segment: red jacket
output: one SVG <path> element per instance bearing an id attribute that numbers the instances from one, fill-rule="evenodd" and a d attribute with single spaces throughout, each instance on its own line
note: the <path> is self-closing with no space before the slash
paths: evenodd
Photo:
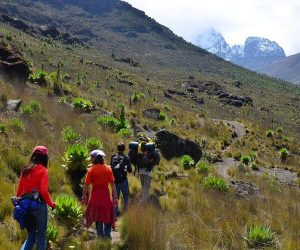
<path id="1" fill-rule="evenodd" d="M 48 170 L 43 165 L 39 164 L 37 166 L 32 169 L 29 173 L 24 176 L 22 174 L 19 180 L 18 188 L 16 196 L 18 197 L 23 195 L 24 194 L 32 192 L 34 190 L 38 191 L 43 200 L 51 207 L 54 208 L 55 204 L 52 200 L 50 195 L 48 191 Z"/>

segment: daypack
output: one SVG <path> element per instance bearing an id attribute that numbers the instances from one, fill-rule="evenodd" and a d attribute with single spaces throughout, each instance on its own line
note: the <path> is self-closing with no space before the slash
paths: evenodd
<path id="1" fill-rule="evenodd" d="M 136 142 L 131 142 L 129 145 L 130 150 L 128 155 L 131 161 L 131 163 L 138 167 L 139 169 L 144 168 L 142 169 L 147 169 L 147 171 L 152 171 L 153 167 L 159 164 L 160 160 L 160 157 L 159 150 L 155 148 L 155 145 L 151 139 L 147 137 L 142 137 Z M 144 150 L 146 150 L 150 153 L 146 157 L 143 153 Z"/>
<path id="2" fill-rule="evenodd" d="M 29 215 L 28 211 L 33 210 L 40 206 L 41 202 L 39 196 L 37 192 L 35 192 L 29 195 L 32 195 L 32 199 L 25 196 L 21 198 L 13 197 L 11 199 L 14 206 L 14 219 L 19 223 L 21 230 L 25 229 L 26 228 L 29 232 L 34 226 L 34 218 L 33 218 Z M 37 194 L 37 196 L 34 195 Z"/>
<path id="3" fill-rule="evenodd" d="M 111 166 L 115 180 L 116 184 L 117 183 L 123 182 L 126 178 L 127 171 L 126 168 L 126 156 L 122 154 L 114 154 L 111 159 Z"/>

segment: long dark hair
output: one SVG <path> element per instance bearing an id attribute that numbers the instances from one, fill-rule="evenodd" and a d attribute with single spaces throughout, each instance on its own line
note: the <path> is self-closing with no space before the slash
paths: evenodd
<path id="1" fill-rule="evenodd" d="M 94 164 L 104 164 L 105 162 L 103 156 L 99 155 L 95 158 L 95 159 L 93 163 Z"/>
<path id="2" fill-rule="evenodd" d="M 39 164 L 42 164 L 46 169 L 48 166 L 48 161 L 49 159 L 47 154 L 33 153 L 31 156 L 28 164 L 24 166 L 21 172 L 21 175 L 25 176 L 26 175 Z"/>

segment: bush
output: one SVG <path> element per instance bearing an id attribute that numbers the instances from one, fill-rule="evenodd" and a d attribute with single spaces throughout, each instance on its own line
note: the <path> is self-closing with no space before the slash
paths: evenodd
<path id="1" fill-rule="evenodd" d="M 273 247 L 277 245 L 278 243 L 274 232 L 268 227 L 263 226 L 259 226 L 253 225 L 255 226 L 252 226 L 248 229 L 244 238 L 246 244 L 248 248 L 253 248 L 257 249 L 258 248 Z"/>
<path id="2" fill-rule="evenodd" d="M 246 165 L 249 165 L 252 161 L 252 160 L 251 156 L 247 155 L 243 155 L 241 158 L 242 163 Z"/>
<path id="3" fill-rule="evenodd" d="M 131 136 L 132 135 L 132 131 L 130 129 L 126 128 L 123 128 L 117 133 L 124 138 L 127 137 L 127 138 Z"/>
<path id="4" fill-rule="evenodd" d="M 85 99 L 80 97 L 78 97 L 73 99 L 72 104 L 76 110 L 77 109 L 85 112 L 91 112 L 94 108 L 94 107 L 91 101 Z"/>
<path id="5" fill-rule="evenodd" d="M 163 120 L 161 121 L 167 120 L 167 116 L 166 113 L 162 112 L 160 112 L 159 116 L 159 120 Z"/>
<path id="6" fill-rule="evenodd" d="M 57 238 L 58 234 L 58 230 L 56 226 L 54 224 L 50 223 L 47 226 L 46 236 L 47 240 L 48 241 L 55 242 Z"/>
<path id="7" fill-rule="evenodd" d="M 180 160 L 180 162 L 182 166 L 184 169 L 188 169 L 192 168 L 195 164 L 195 163 L 192 157 L 188 155 L 183 155 Z"/>
<path id="8" fill-rule="evenodd" d="M 36 83 L 40 85 L 47 85 L 47 73 L 45 71 L 41 70 L 40 69 L 37 73 L 31 74 L 29 76 L 28 81 L 31 83 Z"/>
<path id="9" fill-rule="evenodd" d="M 87 167 L 87 163 L 89 158 L 89 154 L 88 149 L 84 146 L 80 144 L 74 144 L 70 146 L 66 151 L 63 158 L 66 164 L 65 166 L 66 168 L 68 173 L 76 172 L 81 171 L 86 171 Z"/>
<path id="10" fill-rule="evenodd" d="M 280 156 L 283 161 L 287 159 L 289 154 L 289 151 L 285 148 L 281 148 L 279 152 L 280 152 Z"/>
<path id="11" fill-rule="evenodd" d="M 30 115 L 41 110 L 41 106 L 39 102 L 34 100 L 33 100 L 22 108 L 22 112 L 25 114 Z"/>
<path id="12" fill-rule="evenodd" d="M 107 127 L 114 129 L 117 133 L 118 132 L 123 129 L 130 129 L 130 127 L 129 123 L 125 118 L 125 107 L 122 103 L 120 106 L 121 111 L 119 119 L 116 118 L 112 116 L 102 116 L 97 118 L 97 122 L 100 126 Z"/>
<path id="13" fill-rule="evenodd" d="M 0 124 L 0 134 L 6 134 L 6 126 L 2 124 Z"/>
<path id="14" fill-rule="evenodd" d="M 72 127 L 68 126 L 64 127 L 64 128 L 62 132 L 64 140 L 64 141 L 69 142 L 74 142 L 79 141 L 77 140 L 81 137 L 80 136 Z"/>
<path id="15" fill-rule="evenodd" d="M 143 93 L 139 93 L 135 92 L 131 97 L 132 102 L 135 103 L 136 103 L 142 99 L 146 98 L 145 97 L 145 94 Z"/>
<path id="16" fill-rule="evenodd" d="M 270 138 L 273 137 L 274 133 L 274 131 L 273 130 L 269 130 L 266 132 L 266 136 Z"/>
<path id="17" fill-rule="evenodd" d="M 17 118 L 13 118 L 9 120 L 8 125 L 8 126 L 14 130 L 20 132 L 18 131 L 23 131 L 24 129 L 24 125 L 22 121 L 23 120 L 21 120 Z"/>
<path id="18" fill-rule="evenodd" d="M 196 170 L 200 173 L 205 173 L 209 172 L 209 163 L 204 161 L 199 161 L 196 165 Z"/>
<path id="19" fill-rule="evenodd" d="M 279 127 L 276 129 L 277 133 L 283 133 L 284 129 L 281 127 Z"/>
<path id="20" fill-rule="evenodd" d="M 89 152 L 93 150 L 99 149 L 103 149 L 104 147 L 102 142 L 96 138 L 89 138 L 88 140 L 87 138 L 85 145 L 86 143 L 86 148 L 87 148 Z"/>
<path id="21" fill-rule="evenodd" d="M 202 182 L 203 187 L 207 190 L 212 189 L 223 192 L 228 192 L 230 189 L 229 184 L 222 179 L 211 175 L 205 177 Z"/>
<path id="22" fill-rule="evenodd" d="M 81 220 L 83 216 L 83 212 L 82 208 L 80 204 L 74 196 L 66 195 L 59 195 L 55 200 L 56 206 L 54 212 L 55 217 L 56 216 L 57 220 L 62 222 L 70 228 L 79 225 Z"/>
<path id="23" fill-rule="evenodd" d="M 112 128 L 113 129 L 117 129 L 119 122 L 120 121 L 116 118 L 112 116 L 102 116 L 97 118 L 97 122 L 100 126 Z"/>

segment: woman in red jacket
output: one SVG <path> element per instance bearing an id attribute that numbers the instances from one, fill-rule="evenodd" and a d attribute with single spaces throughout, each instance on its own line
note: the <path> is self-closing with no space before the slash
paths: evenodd
<path id="1" fill-rule="evenodd" d="M 111 167 L 105 164 L 103 156 L 105 156 L 104 152 L 100 150 L 95 150 L 90 153 L 93 165 L 88 171 L 86 176 L 85 183 L 83 191 L 83 202 L 85 202 L 87 198 L 86 196 L 88 189 L 89 185 L 92 185 L 92 189 L 90 197 L 87 205 L 86 214 L 86 221 L 87 227 L 90 227 L 93 222 L 96 222 L 96 226 L 97 232 L 98 237 L 109 238 L 111 237 L 111 227 L 114 227 L 115 218 L 114 213 L 114 206 L 116 206 L 118 202 L 114 181 L 113 173 Z M 109 184 L 111 187 L 114 201 L 112 202 L 109 191 Z"/>
<path id="2" fill-rule="evenodd" d="M 32 249 L 35 243 L 38 250 L 46 250 L 46 232 L 47 228 L 48 214 L 47 205 L 53 209 L 55 208 L 55 204 L 52 200 L 48 191 L 48 172 L 47 168 L 48 162 L 48 151 L 46 147 L 42 146 L 36 146 L 33 150 L 29 163 L 22 169 L 21 175 L 19 181 L 18 188 L 16 196 L 20 199 L 30 199 L 34 192 L 38 192 L 39 196 L 39 203 L 37 207 L 33 209 L 28 209 L 28 214 L 34 221 L 32 228 L 28 232 L 28 237 L 22 246 L 21 250 L 28 250 Z"/>

